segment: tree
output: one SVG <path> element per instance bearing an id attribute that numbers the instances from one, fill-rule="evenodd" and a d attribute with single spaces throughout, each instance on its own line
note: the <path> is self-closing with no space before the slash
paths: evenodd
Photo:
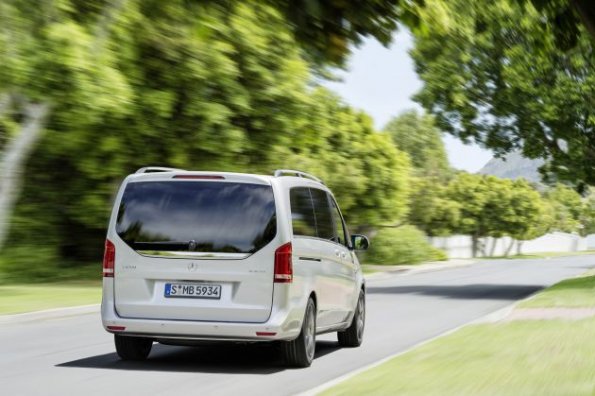
<path id="1" fill-rule="evenodd" d="M 436 127 L 432 116 L 428 115 L 420 115 L 414 110 L 403 112 L 403 113 L 389 121 L 383 131 L 391 136 L 396 147 L 408 154 L 411 159 L 413 167 L 419 175 L 446 178 L 450 172 L 450 168 L 446 152 L 440 131 Z"/>
<path id="2" fill-rule="evenodd" d="M 552 226 L 553 220 L 551 216 L 550 208 L 542 198 L 538 191 L 522 178 L 512 181 L 510 197 L 507 203 L 514 213 L 510 218 L 505 218 L 503 226 L 505 234 L 517 240 L 517 254 L 521 254 L 522 242 L 540 237 L 548 232 Z M 514 240 L 511 242 L 505 254 L 507 257 L 511 252 Z"/>
<path id="3" fill-rule="evenodd" d="M 592 187 L 591 187 L 588 194 L 583 201 L 583 206 L 580 221 L 582 225 L 580 232 L 581 236 L 586 236 L 595 233 L 595 194 Z"/>
<path id="4" fill-rule="evenodd" d="M 29 155 L 37 145 L 48 123 L 79 128 L 101 120 L 107 111 L 114 117 L 121 117 L 128 112 L 131 93 L 120 72 L 114 66 L 116 62 L 115 53 L 106 49 L 109 34 L 108 21 L 118 13 L 121 3 L 110 3 L 93 19 L 81 18 L 78 24 L 66 8 L 54 3 L 39 8 L 36 2 L 24 0 L 11 0 L 0 3 L 0 58 L 4 61 L 0 72 L 0 134 L 7 140 L 3 147 L 0 186 L 0 250 L 5 242 L 12 209 L 16 201 L 22 182 L 23 169 Z"/>
<path id="5" fill-rule="evenodd" d="M 506 235 L 523 240 L 536 237 L 547 231 L 548 224 L 542 223 L 542 216 L 545 211 L 545 207 L 538 192 L 522 179 L 514 181 L 507 179 L 500 179 L 494 176 L 476 175 L 460 173 L 448 184 L 447 194 L 450 199 L 460 204 L 460 219 L 455 231 L 462 234 L 471 235 L 472 239 L 474 256 L 481 250 L 485 256 L 487 246 L 480 247 L 480 238 L 489 237 L 499 238 Z M 511 244 L 508 251 L 512 248 Z"/>
<path id="6" fill-rule="evenodd" d="M 390 226 L 399 223 L 407 215 L 410 187 L 410 162 L 408 156 L 394 146 L 389 135 L 375 131 L 370 117 L 345 105 L 337 95 L 323 88 L 318 88 L 313 93 L 313 104 L 307 116 L 308 121 L 302 127 L 291 144 L 279 147 L 278 165 L 299 168 L 317 175 L 327 182 L 336 196 L 349 224 L 361 230 L 376 226 Z"/>
<path id="7" fill-rule="evenodd" d="M 61 8 L 57 1 L 49 5 L 52 18 L 44 18 L 49 9 L 41 10 L 26 0 L 11 0 L 0 5 L 12 10 L 7 22 L 19 25 L 9 29 L 10 34 L 24 37 L 0 48 L 3 56 L 11 52 L 9 69 L 1 68 L 0 73 L 12 73 L 0 81 L 0 93 L 24 97 L 29 103 L 49 103 L 45 121 L 39 123 L 40 136 L 22 174 L 23 192 L 11 217 L 13 226 L 3 256 L 17 264 L 32 261 L 26 245 L 35 240 L 46 256 L 63 265 L 99 260 L 113 193 L 124 175 L 149 164 L 188 168 L 270 173 L 273 169 L 292 167 L 312 171 L 329 182 L 353 226 L 390 225 L 402 220 L 408 207 L 409 157 L 395 148 L 389 136 L 374 131 L 370 117 L 345 105 L 334 95 L 313 85 L 309 68 L 286 20 L 278 10 L 261 2 L 244 2 L 224 6 L 212 3 L 179 1 L 85 1 Z M 0 118 L 0 130 L 11 141 L 22 129 L 24 111 L 12 98 L 8 112 Z M 48 260 L 32 260 L 42 265 Z"/>
<path id="8" fill-rule="evenodd" d="M 584 210 L 581 196 L 575 191 L 569 187 L 561 184 L 558 184 L 545 192 L 545 199 L 549 202 L 554 217 L 553 220 L 552 228 L 557 231 L 572 233 L 578 233 L 582 231 L 583 225 L 581 219 Z"/>
<path id="9" fill-rule="evenodd" d="M 428 236 L 447 236 L 452 234 L 457 228 L 459 224 L 461 213 L 461 204 L 449 198 L 445 181 L 430 177 L 415 177 L 411 184 L 411 190 L 410 207 L 408 219 L 410 223 L 416 226 L 425 232 Z"/>
<path id="10" fill-rule="evenodd" d="M 364 37 L 370 36 L 375 38 L 384 45 L 388 45 L 391 41 L 398 22 L 414 27 L 418 22 L 416 7 L 423 5 L 423 0 L 406 1 L 402 0 L 370 0 L 354 2 L 344 1 L 302 0 L 297 1 L 281 0 L 272 0 L 268 2 L 282 12 L 290 23 L 296 39 L 305 50 L 309 58 L 316 64 L 343 66 L 353 46 L 359 45 Z"/>
<path id="11" fill-rule="evenodd" d="M 230 11 L 218 6 L 175 1 L 82 2 L 71 7 L 61 7 L 55 2 L 42 9 L 25 0 L 11 0 L 0 5 L 11 12 L 2 12 L 3 39 L 0 43 L 1 57 L 11 62 L 1 69 L 0 92 L 15 98 L 24 98 L 21 103 L 46 104 L 50 109 L 44 122 L 37 129 L 43 132 L 26 167 L 23 193 L 12 219 L 11 245 L 34 239 L 43 242 L 71 260 L 86 261 L 97 258 L 101 253 L 101 240 L 113 192 L 122 176 L 146 164 L 159 164 L 200 169 L 270 170 L 276 158 L 276 147 L 287 145 L 306 121 L 305 116 L 311 104 L 308 68 L 284 19 L 271 7 L 254 2 L 237 4 Z M 3 134 L 11 134 L 9 140 L 20 133 L 26 108 L 14 99 L 0 126 Z"/>
<path id="12" fill-rule="evenodd" d="M 582 187 L 595 182 L 595 55 L 592 38 L 581 28 L 576 46 L 566 52 L 560 51 L 550 28 L 542 23 L 541 14 L 530 5 L 522 6 L 513 1 L 473 2 L 455 0 L 447 4 L 439 1 L 430 1 L 422 16 L 426 31 L 417 35 L 415 48 L 412 52 L 418 73 L 425 84 L 415 99 L 436 116 L 438 127 L 466 141 L 473 141 L 493 149 L 498 155 L 519 149 L 528 158 L 544 157 L 548 162 L 542 172 L 561 180 L 568 180 Z"/>
<path id="13" fill-rule="evenodd" d="M 548 24 L 552 29 L 555 35 L 559 49 L 566 50 L 576 45 L 580 35 L 580 26 L 582 23 L 594 38 L 595 36 L 595 11 L 590 0 L 530 0 L 531 4 L 539 11 L 543 18 L 543 24 Z M 527 0 L 522 0 L 518 2 L 522 4 Z"/>
<path id="14" fill-rule="evenodd" d="M 363 37 L 372 36 L 385 45 L 389 44 L 398 22 L 419 32 L 426 31 L 434 21 L 420 19 L 428 5 L 445 9 L 451 1 L 439 0 L 371 0 L 355 2 L 341 1 L 307 0 L 294 1 L 282 0 L 272 0 L 268 2 L 277 8 L 291 24 L 293 32 L 297 40 L 315 63 L 343 65 L 350 52 L 350 47 L 359 45 Z M 538 25 L 553 32 L 558 48 L 564 50 L 576 46 L 580 36 L 583 24 L 595 38 L 595 13 L 589 0 L 516 0 L 520 9 L 533 5 L 539 12 Z M 479 7 L 485 3 L 479 2 Z"/>

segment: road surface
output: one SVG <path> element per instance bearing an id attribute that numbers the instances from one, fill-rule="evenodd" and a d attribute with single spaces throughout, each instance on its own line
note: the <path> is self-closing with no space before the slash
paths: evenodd
<path id="1" fill-rule="evenodd" d="M 471 266 L 418 274 L 383 276 L 368 281 L 368 312 L 364 344 L 358 349 L 339 349 L 334 334 L 319 336 L 315 361 L 309 369 L 289 369 L 282 366 L 275 348 L 255 345 L 215 345 L 196 347 L 178 347 L 155 345 L 147 362 L 120 362 L 114 352 L 111 336 L 103 331 L 98 313 L 70 317 L 39 320 L 35 322 L 0 324 L 0 388 L 3 395 L 158 395 L 162 394 L 189 395 L 289 395 L 306 391 L 347 373 L 507 306 L 516 301 L 562 279 L 577 275 L 595 266 L 595 256 L 576 256 L 543 260 L 507 260 L 481 261 Z"/>

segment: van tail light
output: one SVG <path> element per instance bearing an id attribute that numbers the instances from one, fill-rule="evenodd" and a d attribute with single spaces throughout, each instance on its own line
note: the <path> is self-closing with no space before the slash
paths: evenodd
<path id="1" fill-rule="evenodd" d="M 114 277 L 115 250 L 115 246 L 110 240 L 106 239 L 105 244 L 104 256 L 103 261 L 103 277 Z"/>
<path id="2" fill-rule="evenodd" d="M 278 248 L 275 252 L 274 279 L 274 283 L 291 283 L 293 279 L 292 254 L 292 245 L 290 241 Z"/>

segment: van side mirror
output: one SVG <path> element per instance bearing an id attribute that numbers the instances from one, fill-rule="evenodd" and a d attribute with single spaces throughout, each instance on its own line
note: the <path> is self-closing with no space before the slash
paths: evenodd
<path id="1" fill-rule="evenodd" d="M 366 236 L 358 234 L 354 234 L 351 236 L 352 244 L 354 250 L 367 250 L 369 246 L 369 240 Z"/>

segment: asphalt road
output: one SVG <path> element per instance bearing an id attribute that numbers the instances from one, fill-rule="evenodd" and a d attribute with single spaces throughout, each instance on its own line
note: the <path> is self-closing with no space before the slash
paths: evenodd
<path id="1" fill-rule="evenodd" d="M 187 395 L 289 395 L 309 390 L 328 381 L 507 306 L 511 303 L 562 279 L 577 275 L 595 266 L 595 256 L 577 256 L 544 260 L 516 260 L 482 261 L 471 266 L 432 272 L 384 277 L 368 281 L 368 313 L 364 345 L 355 349 L 338 349 L 334 333 L 319 337 L 315 361 L 309 369 L 286 369 L 281 363 L 277 352 L 273 347 L 254 345 L 213 345 L 197 347 L 178 347 L 155 345 L 148 361 L 137 363 L 119 361 L 114 351 L 111 336 L 101 329 L 99 313 L 64 318 L 46 319 L 35 322 L 0 324 L 0 392 L 5 395 L 155 395 L 164 394 Z"/>

